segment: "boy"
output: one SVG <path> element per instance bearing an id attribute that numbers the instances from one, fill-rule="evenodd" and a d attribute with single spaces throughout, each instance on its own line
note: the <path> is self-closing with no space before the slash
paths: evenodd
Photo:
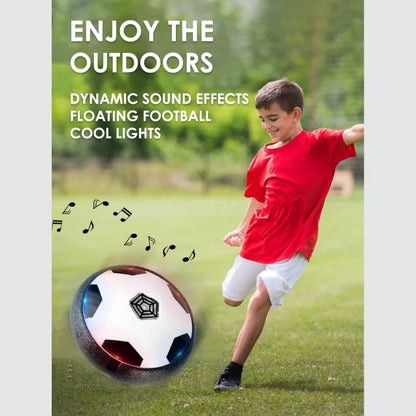
<path id="1" fill-rule="evenodd" d="M 214 387 L 215 392 L 240 387 L 243 366 L 262 331 L 270 306 L 277 308 L 299 278 L 311 256 L 317 240 L 319 218 L 338 162 L 356 155 L 354 144 L 364 139 L 364 125 L 357 125 L 345 130 L 318 129 L 312 132 L 305 132 L 300 125 L 303 108 L 303 92 L 299 85 L 284 79 L 267 83 L 257 93 L 255 103 L 263 128 L 273 141 L 261 149 L 252 161 L 247 174 L 247 185 L 244 195 L 250 199 L 247 210 L 239 226 L 224 237 L 223 241 L 232 246 L 243 246 L 222 283 L 224 303 L 234 307 L 240 305 L 248 294 L 254 292 L 247 307 L 247 316 L 236 341 L 232 358 Z"/>

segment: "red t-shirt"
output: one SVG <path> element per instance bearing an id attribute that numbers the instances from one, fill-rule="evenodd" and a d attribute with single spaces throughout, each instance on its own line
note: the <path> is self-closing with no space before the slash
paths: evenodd
<path id="1" fill-rule="evenodd" d="M 326 196 L 330 188 L 337 164 L 343 160 L 356 155 L 354 144 L 347 146 L 342 139 L 343 130 L 318 129 L 312 132 L 303 131 L 285 146 L 269 149 L 266 144 L 252 160 L 247 175 L 247 185 L 244 196 L 253 197 L 265 205 L 254 213 L 249 224 L 240 254 L 243 258 L 266 264 L 272 263 L 289 258 L 299 251 L 309 260 L 315 247 L 318 233 L 318 224 Z"/>

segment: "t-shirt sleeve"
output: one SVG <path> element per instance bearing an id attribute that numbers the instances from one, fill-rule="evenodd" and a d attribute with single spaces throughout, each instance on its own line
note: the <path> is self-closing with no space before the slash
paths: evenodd
<path id="1" fill-rule="evenodd" d="M 325 150 L 333 164 L 335 165 L 344 160 L 348 158 L 356 156 L 356 152 L 354 144 L 346 145 L 342 137 L 344 130 L 319 129 L 314 132 L 317 139 Z"/>
<path id="2" fill-rule="evenodd" d="M 265 188 L 263 182 L 263 176 L 260 168 L 261 160 L 260 162 L 261 157 L 257 154 L 252 161 L 248 170 L 247 175 L 247 183 L 245 191 L 244 196 L 249 198 L 254 197 L 258 201 L 262 203 L 265 201 Z"/>

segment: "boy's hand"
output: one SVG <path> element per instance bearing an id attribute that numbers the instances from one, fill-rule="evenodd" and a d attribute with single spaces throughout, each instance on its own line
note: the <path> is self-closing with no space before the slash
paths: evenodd
<path id="1" fill-rule="evenodd" d="M 242 245 L 244 240 L 245 236 L 241 231 L 235 230 L 226 235 L 222 241 L 229 245 L 234 247 L 238 247 Z"/>

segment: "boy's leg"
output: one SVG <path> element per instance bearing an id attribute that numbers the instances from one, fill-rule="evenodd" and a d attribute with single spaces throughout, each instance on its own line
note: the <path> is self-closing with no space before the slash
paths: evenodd
<path id="1" fill-rule="evenodd" d="M 257 280 L 257 289 L 249 302 L 246 319 L 241 329 L 234 348 L 233 359 L 229 364 L 221 375 L 214 388 L 215 392 L 240 386 L 241 380 L 241 375 L 244 364 L 261 333 L 268 313 L 272 305 L 276 309 L 282 302 L 283 298 L 291 289 L 302 273 L 307 263 L 307 259 L 297 252 L 292 258 L 275 263 L 267 266 L 265 270 L 259 273 Z"/>
<path id="2" fill-rule="evenodd" d="M 215 392 L 232 388 L 239 387 L 241 383 L 241 376 L 243 365 L 250 353 L 261 333 L 269 310 L 270 310 L 271 304 L 267 290 L 263 282 L 261 282 L 250 300 L 248 305 L 246 319 L 239 333 L 235 346 L 232 360 L 227 366 L 219 378 L 214 388 Z"/>
<path id="3" fill-rule="evenodd" d="M 234 349 L 232 361 L 241 365 L 243 365 L 248 357 L 263 329 L 266 318 L 271 306 L 269 295 L 263 282 L 261 282 L 255 293 L 251 298 L 248 305 L 246 319 L 240 331 Z"/>
<path id="4" fill-rule="evenodd" d="M 222 284 L 223 294 L 223 298 L 226 303 L 231 306 L 239 306 L 248 294 L 253 292 L 256 288 L 256 282 L 258 274 L 265 269 L 266 265 L 244 259 L 237 255 L 233 266 L 228 272 Z M 237 362 L 231 361 L 219 378 L 214 389 L 217 391 L 240 386 L 241 378 L 242 365 Z M 254 329 L 252 320 L 249 320 L 245 330 L 239 337 L 237 341 L 236 348 L 241 345 L 243 351 L 247 349 L 245 346 L 245 339 L 250 337 L 250 332 Z M 256 306 L 257 302 L 253 301 L 253 310 Z M 250 304 L 252 303 L 250 299 Z"/>
<path id="5" fill-rule="evenodd" d="M 276 266 L 272 265 L 268 266 L 265 271 L 261 272 L 258 277 L 258 285 L 256 290 L 249 302 L 246 319 L 240 332 L 235 345 L 232 361 L 242 365 L 244 364 L 261 333 L 263 329 L 266 318 L 272 304 L 272 298 L 274 307 L 280 305 L 285 295 L 290 292 L 296 282 L 302 273 L 307 263 L 307 259 L 300 254 L 296 254 L 288 260 L 279 262 Z"/>

